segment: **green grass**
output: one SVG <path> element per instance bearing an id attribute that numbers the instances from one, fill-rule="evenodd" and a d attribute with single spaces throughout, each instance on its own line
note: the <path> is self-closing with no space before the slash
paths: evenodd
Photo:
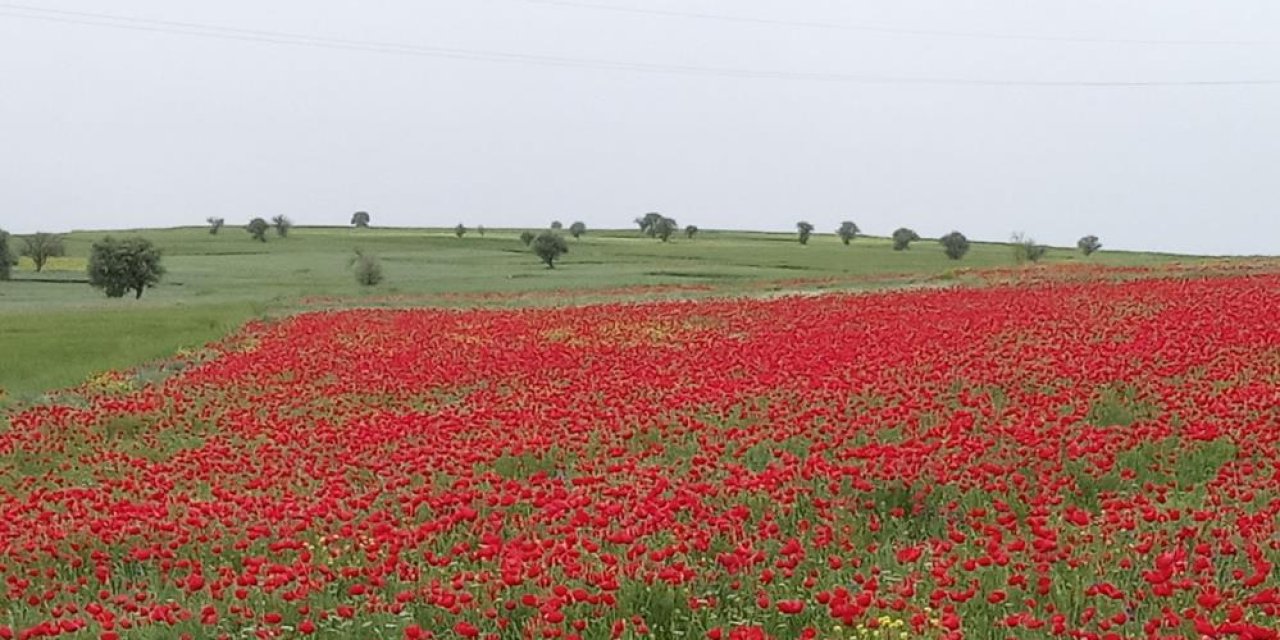
<path id="1" fill-rule="evenodd" d="M 847 248 L 832 234 L 815 235 L 807 247 L 798 245 L 793 234 L 703 231 L 694 241 L 678 237 L 665 244 L 626 229 L 595 232 L 570 242 L 570 252 L 555 270 L 546 270 L 518 239 L 521 230 L 490 230 L 484 238 L 473 232 L 459 240 L 448 229 L 407 229 L 295 228 L 288 238 L 255 243 L 241 228 L 227 228 L 214 237 L 201 227 L 172 229 L 110 232 L 118 236 L 139 235 L 152 239 L 165 251 L 166 278 L 140 300 L 107 298 L 87 285 L 83 270 L 92 243 L 108 234 L 100 231 L 73 232 L 66 237 L 67 257 L 54 260 L 38 275 L 27 261 L 17 267 L 12 281 L 0 283 L 0 386 L 10 400 L 21 400 L 50 389 L 77 384 L 98 371 L 129 367 L 214 340 L 251 318 L 297 311 L 308 298 L 321 297 L 333 305 L 385 304 L 388 298 L 416 304 L 475 303 L 438 298 L 441 294 L 502 293 L 605 289 L 651 285 L 702 285 L 724 294 L 759 292 L 763 282 L 836 279 L 835 288 L 884 286 L 856 279 L 900 275 L 902 280 L 938 278 L 955 269 L 1012 266 L 1012 251 L 1007 245 L 976 243 L 963 262 L 948 261 L 935 241 L 920 241 L 910 251 L 894 252 L 887 238 L 860 238 Z M 347 265 L 355 248 L 379 256 L 387 278 L 376 288 L 358 287 Z M 1144 265 L 1170 261 L 1177 257 L 1152 254 L 1103 252 L 1088 260 L 1103 265 Z M 550 295 L 484 302 L 490 304 L 559 303 L 564 296 Z M 1050 249 L 1045 263 L 1083 261 L 1075 250 Z"/>

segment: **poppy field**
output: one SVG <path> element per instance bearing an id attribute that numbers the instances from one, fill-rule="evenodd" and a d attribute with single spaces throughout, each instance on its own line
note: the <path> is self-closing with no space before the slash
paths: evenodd
<path id="1" fill-rule="evenodd" d="M 1000 283 L 987 287 L 520 309 L 376 309 L 314 312 L 246 327 L 230 338 L 175 361 L 168 375 L 144 386 L 126 373 L 101 374 L 80 388 L 13 413 L 0 440 L 0 638 L 454 638 L 519 639 L 1280 638 L 1280 302 L 1280 274 L 1227 272 L 1189 277 L 1096 278 Z"/>

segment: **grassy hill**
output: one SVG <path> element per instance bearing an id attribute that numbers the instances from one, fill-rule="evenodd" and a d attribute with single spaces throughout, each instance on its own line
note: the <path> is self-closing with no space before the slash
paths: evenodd
<path id="1" fill-rule="evenodd" d="M 546 270 L 518 239 L 521 230 L 490 230 L 481 238 L 474 230 L 459 240 L 450 229 L 335 228 L 298 227 L 285 239 L 272 236 L 266 244 L 254 241 L 240 228 L 228 228 L 213 236 L 204 227 L 110 232 L 114 236 L 142 235 L 163 248 L 167 277 L 141 299 L 108 299 L 88 286 L 83 272 L 91 244 L 109 232 L 79 231 L 66 236 L 67 256 L 53 260 L 40 275 L 27 262 L 20 264 L 11 282 L 0 282 L 0 386 L 11 399 L 28 397 L 48 389 L 77 384 L 96 371 L 132 366 L 219 338 L 253 317 L 290 313 L 311 304 L 554 304 L 566 300 L 565 292 L 685 285 L 664 295 L 690 295 L 689 284 L 721 294 L 761 292 L 763 283 L 787 282 L 786 287 L 853 288 L 899 284 L 934 277 L 954 269 L 1012 266 L 1012 252 L 1008 245 L 976 243 L 962 262 L 948 260 L 935 241 L 921 240 L 909 251 L 895 252 L 886 238 L 859 238 L 846 247 L 831 233 L 815 235 L 807 247 L 798 244 L 793 234 L 703 231 L 693 241 L 680 236 L 665 244 L 628 230 L 597 231 L 570 242 L 571 251 L 555 270 Z M 358 287 L 347 265 L 356 248 L 380 258 L 387 277 L 377 288 Z M 1104 251 L 1088 261 L 1112 266 L 1141 265 L 1188 259 L 1180 256 Z M 1047 263 L 1084 261 L 1077 251 L 1054 248 L 1045 257 Z M 537 294 L 548 294 L 485 299 L 481 294 Z"/>

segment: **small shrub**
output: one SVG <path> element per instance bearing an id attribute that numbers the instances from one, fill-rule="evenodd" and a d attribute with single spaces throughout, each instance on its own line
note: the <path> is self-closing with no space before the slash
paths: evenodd
<path id="1" fill-rule="evenodd" d="M 9 246 L 8 242 L 10 234 L 0 228 L 0 280 L 9 280 L 11 277 L 11 270 L 13 266 L 17 264 L 17 257 L 12 252 Z"/>
<path id="2" fill-rule="evenodd" d="M 520 236 L 520 240 L 526 247 L 531 245 L 537 236 L 533 232 L 527 231 L 523 231 Z"/>
<path id="3" fill-rule="evenodd" d="M 257 217 L 252 219 L 246 227 L 246 231 L 250 234 L 253 239 L 266 243 L 266 232 L 270 229 L 270 225 L 262 217 Z"/>
<path id="4" fill-rule="evenodd" d="M 798 232 L 798 240 L 801 245 L 807 245 L 807 244 L 814 229 L 814 225 L 806 221 L 801 221 L 795 224 Z"/>
<path id="5" fill-rule="evenodd" d="M 893 247 L 893 251 L 902 251 L 910 249 L 910 243 L 920 240 L 920 236 L 913 230 L 905 227 L 900 227 L 892 233 Z"/>
<path id="6" fill-rule="evenodd" d="M 165 272 L 161 262 L 161 252 L 147 239 L 135 238 L 119 241 L 109 236 L 92 246 L 87 270 L 91 286 L 103 290 L 109 298 L 119 298 L 129 291 L 136 291 L 135 299 L 141 298 L 145 289 L 154 286 Z"/>
<path id="7" fill-rule="evenodd" d="M 1079 239 L 1077 246 L 1082 252 L 1087 257 L 1098 251 L 1102 246 L 1102 245 L 1098 237 L 1094 235 L 1088 235 Z"/>
<path id="8" fill-rule="evenodd" d="M 1017 264 L 1023 264 L 1027 262 L 1037 263 L 1045 254 L 1048 248 L 1043 245 L 1037 244 L 1034 239 L 1029 237 L 1019 231 L 1011 236 L 1011 242 L 1014 254 L 1014 259 Z"/>
<path id="9" fill-rule="evenodd" d="M 375 286 L 383 280 L 384 276 L 380 261 L 373 255 L 365 253 L 357 249 L 354 257 L 349 261 L 357 283 L 363 286 Z"/>
<path id="10" fill-rule="evenodd" d="M 853 221 L 843 221 L 837 231 L 835 231 L 845 246 L 849 245 L 854 238 L 861 232 L 859 228 Z"/>
<path id="11" fill-rule="evenodd" d="M 957 231 L 953 231 L 939 239 L 940 244 L 942 244 L 947 257 L 953 260 L 960 260 L 966 255 L 970 248 L 970 244 L 966 237 L 961 233 Z"/>
<path id="12" fill-rule="evenodd" d="M 670 238 L 678 228 L 678 224 L 674 219 L 663 217 L 654 226 L 652 235 L 663 242 L 668 242 Z"/>
<path id="13" fill-rule="evenodd" d="M 485 236 L 486 230 L 484 226 L 482 225 L 477 225 L 476 230 L 479 236 L 483 238 Z"/>
<path id="14" fill-rule="evenodd" d="M 455 236 L 460 239 L 464 237 L 467 232 L 467 228 L 461 223 L 460 223 L 455 226 L 454 231 Z"/>
<path id="15" fill-rule="evenodd" d="M 287 217 L 283 215 L 277 215 L 272 218 L 272 224 L 276 231 L 278 236 L 285 239 L 293 225 L 292 221 Z"/>
<path id="16" fill-rule="evenodd" d="M 568 252 L 569 248 L 563 237 L 556 233 L 550 231 L 539 234 L 532 243 L 533 252 L 546 264 L 549 269 L 554 269 L 554 263 L 562 255 Z"/>

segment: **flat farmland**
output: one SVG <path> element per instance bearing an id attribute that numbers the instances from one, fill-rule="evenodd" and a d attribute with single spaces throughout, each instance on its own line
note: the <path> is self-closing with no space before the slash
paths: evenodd
<path id="1" fill-rule="evenodd" d="M 985 287 L 607 303 L 521 308 L 330 310 L 256 322 L 207 347 L 184 352 L 148 385 L 126 372 L 108 373 L 14 412 L 0 438 L 0 569 L 6 597 L 0 605 L 0 637 L 669 638 L 1277 638 L 1279 532 L 1280 276 L 1270 270 L 1221 267 L 1190 276 L 1051 269 L 1052 277 L 999 276 Z"/>

